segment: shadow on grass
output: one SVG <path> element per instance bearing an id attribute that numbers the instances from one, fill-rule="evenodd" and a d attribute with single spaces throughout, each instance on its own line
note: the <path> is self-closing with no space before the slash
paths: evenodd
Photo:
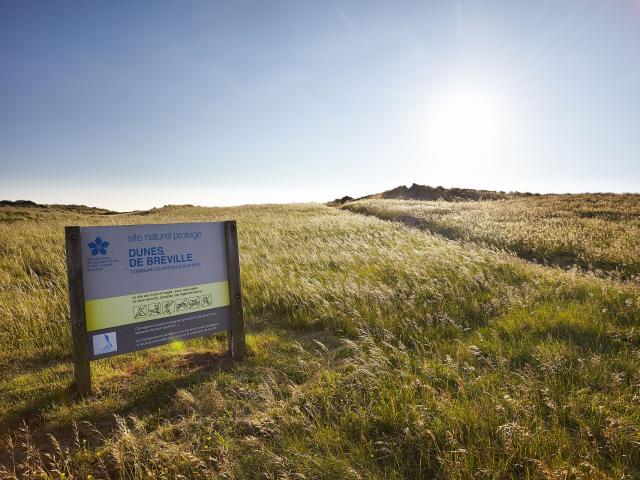
<path id="1" fill-rule="evenodd" d="M 42 411 L 46 408 L 54 403 L 67 404 L 71 402 L 75 395 L 75 389 L 72 385 L 59 389 L 52 389 L 29 398 L 21 407 L 10 410 L 4 417 L 0 419 L 0 436 L 18 428 L 25 422 L 29 423 L 39 418 Z"/>
<path id="2" fill-rule="evenodd" d="M 101 444 L 112 435 L 117 426 L 114 416 L 126 417 L 131 415 L 155 422 L 178 414 L 174 407 L 175 394 L 180 389 L 189 388 L 212 378 L 218 373 L 230 370 L 235 364 L 228 352 L 219 353 L 200 350 L 181 353 L 164 350 L 133 358 L 129 361 L 105 360 L 104 367 L 93 373 L 94 393 L 84 400 L 77 399 L 71 380 L 71 365 L 67 368 L 57 382 L 46 383 L 35 381 L 5 400 L 8 404 L 15 403 L 15 408 L 0 421 L 0 437 L 5 441 L 10 434 L 16 441 L 18 448 L 11 452 L 0 448 L 0 465 L 9 465 L 23 457 L 26 450 L 18 445 L 22 444 L 20 430 L 27 424 L 31 444 L 42 453 L 50 452 L 54 449 L 49 435 L 54 435 L 62 447 L 74 449 L 75 436 L 73 423 L 77 424 L 82 439 L 87 441 L 87 447 L 92 448 Z M 332 350 L 340 346 L 338 338 L 324 331 L 296 333 L 291 337 L 290 332 L 269 330 L 281 340 L 299 342 L 320 348 L 316 342 L 320 341 Z M 264 328 L 252 326 L 252 335 Z M 293 348 L 289 343 L 284 347 L 278 343 L 274 348 Z"/>
<path id="3" fill-rule="evenodd" d="M 133 385 L 129 392 L 128 398 L 114 412 L 108 412 L 108 417 L 112 418 L 113 414 L 127 415 L 133 413 L 137 415 L 151 413 L 166 405 L 168 400 L 178 389 L 197 384 L 209 377 L 214 373 L 231 369 L 235 363 L 229 353 L 217 354 L 209 352 L 190 352 L 182 355 L 177 363 L 172 362 L 173 358 L 168 357 L 162 361 L 154 363 L 154 367 L 167 367 L 177 374 L 165 379 L 159 380 L 152 378 L 147 382 Z"/>
<path id="4" fill-rule="evenodd" d="M 118 392 L 104 391 L 99 378 L 94 374 L 94 384 L 97 384 L 92 395 L 85 399 L 78 398 L 73 384 L 38 391 L 19 402 L 20 406 L 12 410 L 0 420 L 0 436 L 16 431 L 27 423 L 35 441 L 45 447 L 49 443 L 47 434 L 53 434 L 64 444 L 69 434 L 69 422 L 64 421 L 45 424 L 43 414 L 51 406 L 55 404 L 59 410 L 71 407 L 77 403 L 79 410 L 73 414 L 73 420 L 79 423 L 84 421 L 89 422 L 105 435 L 115 427 L 114 414 L 125 416 L 133 414 L 139 416 L 155 413 L 170 405 L 172 397 L 178 389 L 185 388 L 198 383 L 209 377 L 214 373 L 230 369 L 234 363 L 229 353 L 219 354 L 198 351 L 186 353 L 180 356 L 177 362 L 175 356 L 168 356 L 153 362 L 153 368 L 166 368 L 170 375 L 166 378 L 160 380 L 146 375 L 138 369 L 130 371 L 119 380 L 119 386 L 123 391 L 118 397 Z M 115 400 L 117 404 L 112 406 L 109 402 Z"/>
<path id="5" fill-rule="evenodd" d="M 509 245 L 502 245 L 498 243 L 493 243 L 460 228 L 444 226 L 437 222 L 404 214 L 395 216 L 389 215 L 379 215 L 373 212 L 356 209 L 349 209 L 348 211 L 363 215 L 375 217 L 386 221 L 399 222 L 409 227 L 429 232 L 454 241 L 467 241 L 476 243 L 486 247 L 510 250 L 514 254 L 523 259 L 540 265 L 553 266 L 565 269 L 578 268 L 622 280 L 629 280 L 640 274 L 640 266 L 632 264 L 623 266 L 616 262 L 603 260 L 593 260 L 588 262 L 579 257 L 578 253 L 570 250 L 559 250 L 551 252 L 542 252 L 521 244 Z"/>
<path id="6" fill-rule="evenodd" d="M 550 325 L 538 330 L 537 335 L 541 341 L 551 338 L 572 344 L 579 349 L 587 353 L 596 353 L 601 354 L 614 355 L 631 348 L 638 347 L 638 342 L 632 342 L 624 340 L 615 336 L 610 332 L 597 330 L 593 328 L 566 322 L 560 322 L 553 325 Z"/>
<path id="7" fill-rule="evenodd" d="M 153 362 L 154 367 L 165 367 L 176 374 L 161 380 L 147 377 L 143 372 L 133 370 L 124 380 L 123 393 L 117 400 L 118 404 L 113 409 L 108 402 L 117 396 L 112 393 L 101 394 L 99 385 L 89 398 L 82 400 L 77 397 L 75 387 L 72 383 L 45 391 L 40 390 L 36 395 L 32 395 L 17 408 L 11 411 L 0 420 L 0 437 L 6 438 L 9 434 L 15 435 L 26 427 L 29 432 L 29 441 L 42 453 L 51 452 L 54 448 L 49 435 L 53 435 L 63 448 L 71 448 L 76 440 L 71 421 L 46 422 L 44 412 L 54 404 L 59 410 L 71 408 L 78 402 L 80 409 L 72 414 L 72 420 L 81 427 L 82 437 L 91 445 L 99 445 L 105 436 L 109 436 L 117 426 L 113 415 L 126 416 L 130 415 L 141 416 L 160 413 L 171 406 L 173 396 L 178 389 L 185 388 L 203 381 L 214 373 L 230 369 L 234 363 L 229 353 L 219 354 L 201 351 L 184 353 L 176 363 L 174 357 L 169 356 Z M 27 452 L 22 448 L 12 452 L 0 447 L 0 465 L 9 465 L 20 461 Z M 127 385 L 126 380 L 139 375 L 140 380 Z M 94 374 L 94 381 L 99 384 L 99 379 Z M 84 402 L 87 408 L 83 408 L 80 402 Z M 104 399 L 108 405 L 102 404 Z"/>
<path id="8" fill-rule="evenodd" d="M 69 351 L 65 351 L 49 349 L 42 349 L 30 352 L 20 352 L 16 355 L 16 351 L 11 351 L 4 353 L 0 353 L 0 380 L 9 380 L 16 376 L 32 372 L 42 371 L 43 369 L 53 367 L 62 363 L 66 363 L 73 364 L 72 356 Z"/>
<path id="9" fill-rule="evenodd" d="M 618 355 L 626 351 L 632 351 L 640 347 L 640 340 L 620 337 L 614 332 L 600 329 L 587 325 L 582 325 L 565 321 L 559 321 L 549 325 L 527 325 L 516 331 L 498 331 L 502 344 L 518 346 L 530 353 L 520 357 L 519 362 L 529 363 L 531 359 L 530 349 L 538 345 L 542 345 L 551 340 L 557 341 L 573 347 L 583 355 L 605 355 L 609 357 Z"/>

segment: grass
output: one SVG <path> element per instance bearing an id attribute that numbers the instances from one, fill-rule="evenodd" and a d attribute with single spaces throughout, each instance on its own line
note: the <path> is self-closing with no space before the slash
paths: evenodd
<path id="1" fill-rule="evenodd" d="M 139 214 L 108 215 L 53 209 L 37 219 L 24 218 L 0 222 L 0 342 L 0 421 L 2 477 L 101 478 L 640 478 L 640 285 L 533 264 L 504 251 L 451 240 L 393 222 L 318 205 L 272 205 L 224 209 L 169 207 Z M 233 366 L 224 354 L 225 338 L 217 336 L 93 362 L 95 394 L 84 401 L 73 401 L 62 226 L 70 224 L 84 225 L 207 221 L 237 218 L 250 358 Z"/>
<path id="2" fill-rule="evenodd" d="M 357 201 L 343 207 L 353 212 L 372 215 L 385 219 L 402 221 L 408 224 L 423 228 L 451 239 L 471 241 L 496 248 L 509 250 L 526 259 L 564 267 L 577 267 L 608 274 L 622 279 L 640 278 L 640 244 L 636 241 L 640 234 L 640 197 L 636 195 L 554 195 L 519 197 L 498 201 L 465 202 L 382 200 Z"/>

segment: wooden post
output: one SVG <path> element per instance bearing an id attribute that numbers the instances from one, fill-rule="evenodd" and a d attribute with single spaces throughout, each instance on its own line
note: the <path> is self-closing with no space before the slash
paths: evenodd
<path id="1" fill-rule="evenodd" d="M 73 350 L 74 374 L 77 392 L 82 398 L 91 394 L 90 362 L 89 346 L 87 338 L 83 278 L 81 251 L 80 227 L 76 226 L 65 227 L 65 235 L 68 281 L 68 289 Z"/>
<path id="2" fill-rule="evenodd" d="M 225 221 L 224 226 L 228 279 L 230 299 L 231 317 L 231 327 L 228 333 L 228 341 L 231 355 L 234 360 L 240 360 L 244 358 L 246 354 L 246 349 L 243 312 L 241 289 L 239 255 L 237 237 L 237 230 L 236 221 Z"/>

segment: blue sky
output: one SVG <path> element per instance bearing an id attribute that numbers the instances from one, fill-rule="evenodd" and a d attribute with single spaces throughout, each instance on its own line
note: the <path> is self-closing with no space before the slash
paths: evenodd
<path id="1" fill-rule="evenodd" d="M 179 203 L 210 205 L 274 202 L 324 201 L 347 194 L 362 195 L 409 183 L 537 192 L 640 191 L 640 4 L 638 0 L 441 1 L 177 1 L 60 1 L 0 0 L 0 197 L 51 203 L 81 203 L 123 210 Z"/>

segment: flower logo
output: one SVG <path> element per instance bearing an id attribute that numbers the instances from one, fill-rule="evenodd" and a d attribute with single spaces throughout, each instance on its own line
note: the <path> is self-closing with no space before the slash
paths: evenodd
<path id="1" fill-rule="evenodd" d="M 95 237 L 97 238 L 93 241 L 88 243 L 88 245 L 91 250 L 91 256 L 95 256 L 99 254 L 102 255 L 107 255 L 107 247 L 109 246 L 109 242 L 103 240 L 99 237 Z"/>

